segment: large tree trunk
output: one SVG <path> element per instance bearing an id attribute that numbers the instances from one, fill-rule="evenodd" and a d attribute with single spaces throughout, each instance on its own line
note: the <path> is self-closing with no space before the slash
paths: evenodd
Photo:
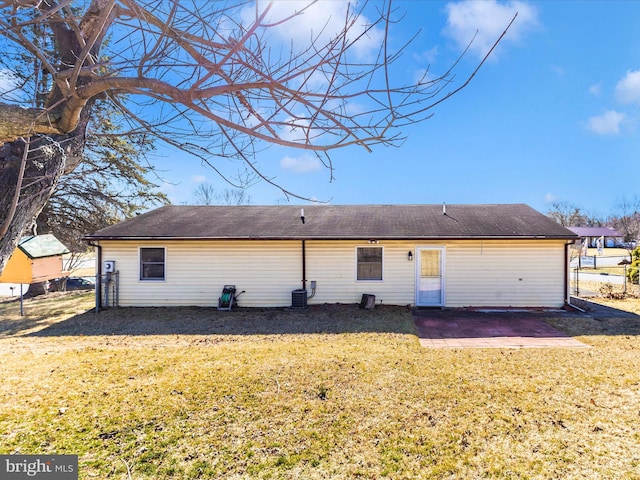
<path id="1" fill-rule="evenodd" d="M 47 293 L 47 286 L 48 282 L 37 282 L 29 285 L 28 293 L 23 297 L 28 298 L 32 298 L 37 296 L 46 295 Z"/>
<path id="2" fill-rule="evenodd" d="M 44 69 L 52 76 L 55 64 L 61 69 L 60 73 L 67 73 L 76 69 L 75 74 L 63 81 L 53 78 L 52 88 L 43 107 L 48 109 L 28 108 L 0 103 L 0 142 L 4 142 L 0 149 L 0 274 L 16 247 L 19 240 L 28 231 L 47 202 L 63 173 L 73 170 L 80 160 L 85 141 L 85 131 L 94 100 L 90 94 L 80 98 L 77 92 L 91 83 L 92 77 L 80 75 L 80 69 L 93 61 L 97 57 L 106 29 L 115 16 L 114 4 L 108 0 L 92 0 L 80 22 L 68 23 L 59 17 L 60 5 L 52 0 L 37 3 L 36 18 L 48 20 L 49 33 L 55 45 L 56 61 Z M 40 62 L 47 57 L 41 51 L 33 52 L 41 54 L 38 58 Z M 23 26 L 16 25 L 17 31 L 24 35 Z M 74 85 L 73 91 L 66 91 L 69 83 Z M 44 12 L 44 17 L 37 16 Z"/>
<path id="3" fill-rule="evenodd" d="M 74 132 L 66 135 L 34 136 L 27 142 L 22 139 L 3 144 L 0 148 L 0 274 L 23 235 L 31 233 L 36 219 L 51 195 L 64 171 L 72 169 L 76 166 L 84 144 L 84 135 L 90 108 L 87 108 L 83 114 L 83 119 Z M 19 195 L 16 198 L 16 188 L 20 188 Z M 25 157 L 25 148 L 28 148 L 28 153 Z"/>
<path id="4" fill-rule="evenodd" d="M 23 160 L 23 153 L 27 145 L 22 140 L 4 144 L 0 149 L 0 209 L 3 229 L 4 233 L 0 242 L 0 272 L 3 268 L 16 247 L 20 238 L 31 229 L 35 219 L 44 206 L 64 169 L 65 165 L 66 155 L 53 138 L 41 137 L 31 141 L 29 146 L 31 153 L 27 156 L 24 168 L 23 187 L 19 194 L 17 205 L 14 206 L 16 189 L 20 186 L 19 178 Z"/>

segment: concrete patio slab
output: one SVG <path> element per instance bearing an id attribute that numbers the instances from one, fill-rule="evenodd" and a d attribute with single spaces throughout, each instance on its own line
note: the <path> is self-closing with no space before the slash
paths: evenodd
<path id="1" fill-rule="evenodd" d="M 430 348 L 590 348 L 589 346 L 552 327 L 543 320 L 544 316 L 549 314 L 562 315 L 567 313 L 561 310 L 554 312 L 533 310 L 529 311 L 479 310 L 430 310 L 414 309 L 413 316 L 421 345 Z"/>

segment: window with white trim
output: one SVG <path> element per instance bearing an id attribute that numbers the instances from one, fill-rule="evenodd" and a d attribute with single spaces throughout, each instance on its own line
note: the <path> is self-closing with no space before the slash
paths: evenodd
<path id="1" fill-rule="evenodd" d="M 357 267 L 356 279 L 359 281 L 381 281 L 383 278 L 383 247 L 356 247 Z"/>
<path id="2" fill-rule="evenodd" d="M 165 280 L 165 247 L 141 247 L 139 251 L 140 259 L 140 280 L 147 280 L 158 281 Z"/>

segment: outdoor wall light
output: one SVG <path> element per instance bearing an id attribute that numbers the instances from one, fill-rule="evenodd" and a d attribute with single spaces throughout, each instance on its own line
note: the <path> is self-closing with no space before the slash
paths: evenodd
<path id="1" fill-rule="evenodd" d="M 407 255 L 407 257 L 408 261 L 412 261 L 413 259 L 413 254 L 410 250 Z"/>

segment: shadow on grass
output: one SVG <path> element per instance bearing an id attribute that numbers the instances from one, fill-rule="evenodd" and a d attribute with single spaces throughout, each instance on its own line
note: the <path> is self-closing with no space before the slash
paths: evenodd
<path id="1" fill-rule="evenodd" d="M 65 312 L 64 306 L 59 308 L 35 309 L 29 301 L 25 300 L 23 311 L 24 315 L 20 315 L 20 298 L 7 300 L 0 302 L 0 338 L 4 338 L 19 335 L 35 329 L 44 328 L 51 323 L 51 317 Z"/>
<path id="2" fill-rule="evenodd" d="M 585 313 L 576 319 L 568 318 L 557 318 L 551 319 L 547 322 L 573 336 L 593 336 L 597 335 L 612 336 L 640 336 L 640 315 L 600 304 L 588 300 L 572 297 L 572 304 L 584 309 Z"/>
<path id="3" fill-rule="evenodd" d="M 24 316 L 17 320 L 14 319 L 10 320 L 4 319 L 0 320 L 0 338 L 4 338 L 19 335 L 23 332 L 29 331 L 42 326 L 45 321 L 45 318 L 40 316 L 36 317 L 28 317 Z"/>
<path id="4" fill-rule="evenodd" d="M 232 311 L 219 311 L 214 308 L 180 307 L 140 307 L 114 308 L 99 312 L 91 311 L 61 321 L 35 332 L 24 334 L 31 337 L 81 336 L 134 336 L 157 335 L 262 335 L 327 333 L 332 334 L 369 332 L 374 333 L 401 333 L 416 334 L 409 307 L 379 306 L 372 310 L 362 310 L 356 305 L 312 305 L 303 310 L 242 308 Z"/>
<path id="5" fill-rule="evenodd" d="M 589 302 L 580 304 L 587 313 L 559 311 L 499 311 L 493 312 L 458 309 L 413 310 L 406 307 L 380 305 L 372 310 L 360 310 L 357 304 L 335 304 L 313 305 L 303 310 L 276 308 L 238 308 L 231 311 L 219 311 L 214 308 L 182 307 L 135 307 L 107 309 L 97 313 L 92 310 L 58 321 L 53 321 L 45 314 L 10 320 L 0 319 L 0 338 L 23 337 L 112 336 L 185 335 L 263 335 L 328 333 L 334 334 L 363 332 L 413 334 L 426 326 L 419 323 L 427 317 L 458 323 L 453 331 L 456 337 L 487 335 L 486 332 L 464 331 L 473 328 L 475 323 L 490 331 L 488 336 L 507 335 L 512 324 L 524 323 L 532 319 L 546 323 L 570 336 L 607 335 L 640 336 L 640 315 Z M 528 335 L 517 330 L 514 335 Z"/>
<path id="6" fill-rule="evenodd" d="M 84 312 L 92 302 L 92 295 L 81 291 L 56 292 L 24 299 L 21 313 L 21 303 L 19 298 L 7 299 L 0 300 L 0 338 L 10 338 L 16 336 L 22 336 L 35 331 L 41 330 L 57 323 L 62 319 L 67 318 L 77 312 Z"/>

